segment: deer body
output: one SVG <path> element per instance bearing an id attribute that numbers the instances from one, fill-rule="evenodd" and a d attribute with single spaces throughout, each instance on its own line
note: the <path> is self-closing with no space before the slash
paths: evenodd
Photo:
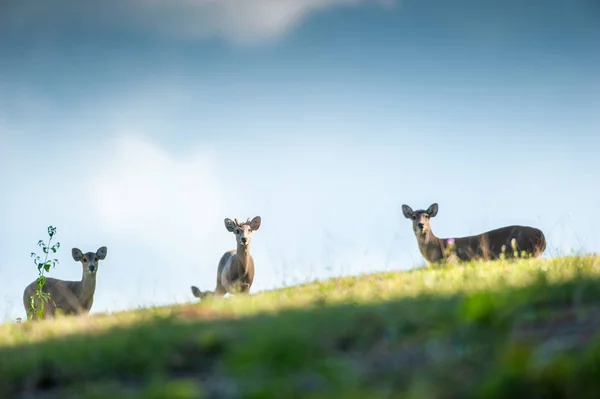
<path id="1" fill-rule="evenodd" d="M 216 287 L 214 291 L 201 292 L 195 285 L 191 287 L 192 292 L 195 297 L 202 298 L 209 296 L 223 296 L 227 293 L 233 294 L 238 293 L 248 293 L 253 283 L 255 271 L 253 258 L 250 254 L 250 247 L 252 232 L 259 229 L 261 222 L 260 216 L 256 216 L 252 221 L 248 220 L 243 223 L 239 223 L 237 219 L 233 220 L 227 218 L 224 220 L 226 229 L 236 235 L 237 249 L 225 252 L 218 263 Z"/>
<path id="2" fill-rule="evenodd" d="M 74 260 L 82 262 L 83 272 L 81 281 L 68 281 L 47 277 L 42 291 L 51 295 L 49 301 L 44 304 L 44 318 L 53 318 L 58 310 L 66 315 L 73 315 L 88 314 L 93 304 L 96 285 L 96 276 L 99 260 L 105 259 L 107 251 L 106 247 L 101 247 L 96 253 L 90 252 L 84 254 L 77 248 L 72 248 L 72 255 Z M 36 296 L 37 282 L 33 281 L 24 289 L 23 300 L 24 306 L 29 319 L 37 319 L 37 314 L 31 312 L 31 297 L 33 296 L 36 309 L 40 304 L 41 299 Z"/>
<path id="3" fill-rule="evenodd" d="M 499 260 L 502 254 L 507 258 L 513 258 L 515 248 L 519 255 L 524 251 L 533 257 L 537 257 L 542 254 L 546 247 L 546 241 L 543 232 L 539 229 L 529 226 L 513 225 L 499 228 L 476 235 L 456 238 L 438 238 L 432 231 L 430 225 L 430 218 L 435 217 L 438 211 L 438 206 L 435 202 L 426 210 L 413 211 L 407 204 L 402 206 L 404 216 L 413 221 L 413 228 L 421 254 L 430 263 L 434 263 L 454 257 L 461 261 L 469 261 L 478 259 L 487 260 Z"/>
<path id="4" fill-rule="evenodd" d="M 215 291 L 220 294 L 231 293 L 238 290 L 243 293 L 249 291 L 254 278 L 254 263 L 253 259 L 249 253 L 248 248 L 240 248 L 239 245 L 237 250 L 232 250 L 225 253 L 220 260 L 217 272 L 217 285 Z"/>

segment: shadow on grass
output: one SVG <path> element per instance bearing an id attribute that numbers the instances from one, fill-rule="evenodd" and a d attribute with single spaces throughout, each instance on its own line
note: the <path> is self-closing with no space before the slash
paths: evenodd
<path id="1" fill-rule="evenodd" d="M 578 278 L 567 283 L 551 286 L 541 274 L 536 284 L 520 289 L 508 288 L 498 293 L 480 292 L 465 295 L 443 296 L 430 295 L 365 305 L 346 303 L 331 305 L 318 301 L 312 307 L 234 319 L 204 319 L 209 303 L 174 308 L 171 314 L 149 316 L 137 324 L 97 332 L 93 331 L 26 345 L 0 348 L 0 397 L 71 398 L 165 398 L 297 398 L 301 397 L 378 398 L 600 398 L 600 342 L 595 335 L 600 325 L 600 280 Z M 23 334 L 27 334 L 28 325 L 22 325 Z"/>

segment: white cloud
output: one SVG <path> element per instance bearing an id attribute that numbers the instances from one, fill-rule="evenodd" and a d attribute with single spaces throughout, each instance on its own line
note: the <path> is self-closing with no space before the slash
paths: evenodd
<path id="1" fill-rule="evenodd" d="M 206 289 L 213 289 L 218 259 L 222 252 L 213 248 L 227 248 L 231 243 L 222 226 L 223 215 L 226 207 L 221 188 L 217 180 L 210 153 L 200 150 L 192 150 L 183 158 L 176 158 L 143 136 L 134 134 L 121 134 L 116 140 L 115 150 L 109 162 L 105 162 L 90 179 L 91 183 L 86 193 L 97 219 L 98 228 L 104 232 L 114 248 L 111 268 L 105 271 L 105 279 L 114 281 L 104 291 L 104 298 L 121 298 L 131 302 L 118 306 L 100 303 L 97 310 L 132 306 L 169 303 L 175 300 L 190 300 L 189 285 L 194 284 Z"/>
<path id="2" fill-rule="evenodd" d="M 223 202 L 219 185 L 214 177 L 209 155 L 200 151 L 193 152 L 184 159 L 177 159 L 167 153 L 146 138 L 133 134 L 125 134 L 117 138 L 116 152 L 110 163 L 103 166 L 92 179 L 88 193 L 98 215 L 101 224 L 107 231 L 155 247 L 163 246 L 168 249 L 168 257 L 185 252 L 197 246 L 199 242 L 208 240 L 214 233 L 214 229 L 208 228 L 213 220 L 221 221 Z"/>
<path id="3" fill-rule="evenodd" d="M 0 22 L 13 28 L 24 29 L 45 24 L 52 29 L 59 29 L 70 26 L 89 27 L 110 27 L 110 29 L 124 29 L 181 39 L 195 40 L 218 36 L 243 45 L 278 38 L 303 18 L 313 12 L 340 6 L 353 6 L 370 3 L 389 6 L 394 4 L 396 0 L 146 0 L 109 0 L 93 2 L 83 2 L 76 0 L 57 0 L 50 2 L 25 2 L 21 0 L 12 0 L 5 9 L 4 18 L 0 17 Z"/>

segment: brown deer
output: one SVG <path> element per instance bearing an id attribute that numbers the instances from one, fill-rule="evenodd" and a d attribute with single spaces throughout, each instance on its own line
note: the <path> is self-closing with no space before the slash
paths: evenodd
<path id="1" fill-rule="evenodd" d="M 92 307 L 96 285 L 96 277 L 99 261 L 104 260 L 107 254 L 107 249 L 104 245 L 95 252 L 88 252 L 84 254 L 79 248 L 72 248 L 72 256 L 75 261 L 81 262 L 83 271 L 82 277 L 81 281 L 68 281 L 52 278 L 46 278 L 42 292 L 50 294 L 50 298 L 48 302 L 44 303 L 44 318 L 52 318 L 56 315 L 57 311 L 65 315 L 77 315 L 88 314 Z M 34 297 L 34 305 L 36 309 L 40 306 L 41 299 L 36 295 L 37 285 L 37 281 L 34 281 L 25 288 L 23 296 L 23 302 L 28 318 L 33 320 L 38 319 L 36 312 L 33 312 L 31 308 L 31 297 Z"/>
<path id="2" fill-rule="evenodd" d="M 421 254 L 430 263 L 435 263 L 444 260 L 450 260 L 458 258 L 459 261 L 469 261 L 479 259 L 486 260 L 498 260 L 503 253 L 505 258 L 513 258 L 516 252 L 520 255 L 523 251 L 534 258 L 542 254 L 546 247 L 546 241 L 543 232 L 539 229 L 527 226 L 513 225 L 491 230 L 477 235 L 454 238 L 437 238 L 431 230 L 430 219 L 436 216 L 438 212 L 438 204 L 434 203 L 426 210 L 418 210 L 414 211 L 407 205 L 402 205 L 402 210 L 405 217 L 412 220 L 413 228 Z"/>
<path id="3" fill-rule="evenodd" d="M 250 247 L 253 231 L 259 230 L 261 223 L 261 216 L 256 216 L 251 220 L 248 218 L 246 222 L 240 223 L 237 219 L 233 220 L 226 218 L 224 223 L 227 230 L 235 234 L 237 243 L 237 250 L 231 250 L 224 253 L 219 262 L 217 272 L 217 279 L 215 291 L 200 291 L 198 287 L 192 285 L 191 289 L 194 296 L 198 298 L 203 298 L 209 296 L 223 296 L 227 293 L 233 294 L 238 293 L 248 293 L 252 285 L 255 271 L 253 258 L 250 254 Z"/>

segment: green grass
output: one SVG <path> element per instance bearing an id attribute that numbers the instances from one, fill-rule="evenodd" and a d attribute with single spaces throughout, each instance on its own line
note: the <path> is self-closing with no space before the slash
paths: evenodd
<path id="1" fill-rule="evenodd" d="M 151 309 L 33 323 L 9 324 L 0 327 L 0 398 L 326 398 L 598 398 L 600 392 L 600 256 L 583 256 L 546 260 L 523 260 L 515 262 L 477 263 L 399 273 L 386 273 L 336 279 L 243 297 Z"/>

